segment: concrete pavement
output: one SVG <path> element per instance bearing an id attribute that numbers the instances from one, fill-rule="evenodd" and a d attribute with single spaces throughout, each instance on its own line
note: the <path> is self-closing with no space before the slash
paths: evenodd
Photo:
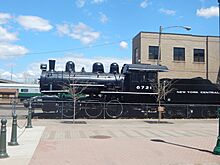
<path id="1" fill-rule="evenodd" d="M 173 120 L 164 119 L 158 125 L 157 120 L 145 119 L 125 119 L 107 120 L 99 119 L 95 120 L 79 119 L 73 124 L 72 120 L 54 120 L 34 119 L 32 122 L 34 128 L 26 129 L 18 139 L 19 146 L 8 146 L 8 153 L 10 157 L 6 159 L 0 159 L 0 164 L 24 164 L 37 165 L 41 164 L 64 165 L 74 164 L 81 165 L 125 165 L 186 165 L 220 165 L 220 156 L 211 154 L 217 141 L 218 119 L 212 119 L 204 120 L 200 119 L 196 120 L 195 119 Z M 8 129 L 10 131 L 10 120 L 9 118 Z M 19 120 L 20 124 L 23 124 L 24 120 Z"/>
<path id="2" fill-rule="evenodd" d="M 18 140 L 19 145 L 15 146 L 8 146 L 7 144 L 7 152 L 10 158 L 0 159 L 0 164 L 3 165 L 25 165 L 29 164 L 30 161 L 33 155 L 43 133 L 45 128 L 44 126 L 39 126 L 29 129 L 25 129 L 25 127 L 18 129 L 17 133 L 18 137 L 17 142 Z M 7 142 L 9 142 L 11 138 L 11 127 L 8 127 L 7 130 Z"/>

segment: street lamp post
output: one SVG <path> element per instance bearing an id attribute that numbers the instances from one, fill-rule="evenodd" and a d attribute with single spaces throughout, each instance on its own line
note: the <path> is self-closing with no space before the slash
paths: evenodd
<path id="1" fill-rule="evenodd" d="M 160 63 L 161 53 L 161 38 L 162 32 L 164 29 L 175 28 L 182 28 L 189 31 L 190 29 L 191 31 L 191 27 L 187 26 L 174 26 L 164 27 L 160 26 L 159 29 L 159 39 L 158 50 L 158 54 L 157 65 L 161 64 Z"/>
<path id="2" fill-rule="evenodd" d="M 187 26 L 174 26 L 164 27 L 160 26 L 159 29 L 159 37 L 158 52 L 157 65 L 160 65 L 161 51 L 161 38 L 162 32 L 164 29 L 175 28 L 182 28 L 189 31 L 190 29 L 191 31 L 191 27 Z M 157 97 L 158 103 L 158 114 L 159 112 L 158 118 L 158 122 L 160 122 L 162 110 L 160 110 L 164 108 L 161 107 L 161 103 L 160 101 L 161 97 L 163 94 L 163 92 L 161 92 L 160 82 L 159 75 L 158 78 L 158 84 L 157 82 L 158 86 L 157 84 L 158 99 Z"/>

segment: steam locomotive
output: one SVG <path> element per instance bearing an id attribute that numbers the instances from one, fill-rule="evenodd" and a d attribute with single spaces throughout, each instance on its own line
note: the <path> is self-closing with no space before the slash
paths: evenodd
<path id="1" fill-rule="evenodd" d="M 204 117 L 216 116 L 216 107 L 212 108 L 213 105 L 220 105 L 220 89 L 208 80 L 200 78 L 186 79 L 162 79 L 158 80 L 158 72 L 164 72 L 168 71 L 167 66 L 143 64 L 124 64 L 124 65 L 119 73 L 119 65 L 115 63 L 110 64 L 110 73 L 105 73 L 104 70 L 103 64 L 98 62 L 93 64 L 92 72 L 86 72 L 84 68 L 79 72 L 75 72 L 75 63 L 69 60 L 66 64 L 65 71 L 55 71 L 55 60 L 49 60 L 49 71 L 46 64 L 41 64 L 41 68 L 42 72 L 39 80 L 41 95 L 34 98 L 32 98 L 31 108 L 41 107 L 44 112 L 56 112 L 60 113 L 77 111 L 84 115 L 95 118 L 104 114 L 111 118 L 114 118 L 128 114 L 133 114 L 140 113 L 146 115 L 158 113 L 157 109 L 158 105 L 165 107 L 164 116 L 167 117 L 185 117 L 194 115 L 195 117 L 201 114 L 201 109 L 195 108 L 195 105 L 208 104 L 211 106 L 202 112 Z M 180 105 L 189 105 L 190 108 L 185 109 Z"/>

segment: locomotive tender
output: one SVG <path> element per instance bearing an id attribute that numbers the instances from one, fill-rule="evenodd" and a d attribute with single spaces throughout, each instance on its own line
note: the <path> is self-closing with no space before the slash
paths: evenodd
<path id="1" fill-rule="evenodd" d="M 52 111 L 56 112 L 71 111 L 76 108 L 78 110 L 84 110 L 86 115 L 94 118 L 99 116 L 105 112 L 110 118 L 118 117 L 130 111 L 134 111 L 134 110 L 148 114 L 152 112 L 152 111 L 157 112 L 158 102 L 166 108 L 165 115 L 167 117 L 185 117 L 185 110 L 180 108 L 178 105 L 186 104 L 191 105 L 191 109 L 186 113 L 194 113 L 201 110 L 193 110 L 194 105 L 201 104 L 220 105 L 220 89 L 208 80 L 200 78 L 186 79 L 161 79 L 158 85 L 158 72 L 163 72 L 168 71 L 167 66 L 142 64 L 124 64 L 120 73 L 118 63 L 113 63 L 111 64 L 109 73 L 105 73 L 103 65 L 98 62 L 93 64 L 92 72 L 85 72 L 84 68 L 79 72 L 75 72 L 75 64 L 71 61 L 67 62 L 65 71 L 55 71 L 55 60 L 49 60 L 49 71 L 46 64 L 41 64 L 42 73 L 40 77 L 40 88 L 42 96 L 32 100 L 33 101 L 32 106 L 37 105 L 41 107 L 44 112 L 48 112 Z M 213 110 L 208 109 L 206 114 L 208 118 L 210 113 L 216 115 L 215 111 L 216 106 Z M 137 105 L 131 108 L 127 105 Z"/>

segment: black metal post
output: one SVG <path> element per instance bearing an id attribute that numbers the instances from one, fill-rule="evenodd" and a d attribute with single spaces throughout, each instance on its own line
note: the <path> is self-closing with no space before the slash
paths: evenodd
<path id="1" fill-rule="evenodd" d="M 219 132 L 217 133 L 219 133 L 217 138 L 217 142 L 215 147 L 213 151 L 214 154 L 216 155 L 220 155 L 220 108 L 218 108 L 218 112 L 219 122 Z"/>
<path id="2" fill-rule="evenodd" d="M 30 98 L 28 111 L 27 122 L 27 126 L 24 128 L 33 128 L 32 125 L 32 120 L 31 122 L 32 118 L 32 101 Z"/>
<path id="3" fill-rule="evenodd" d="M 17 141 L 17 115 L 15 114 L 13 114 L 12 130 L 11 133 L 11 141 L 7 144 L 11 146 L 19 145 Z"/>
<path id="4" fill-rule="evenodd" d="M 7 153 L 6 144 L 6 128 L 7 118 L 6 120 L 5 118 L 1 120 L 1 127 L 0 142 L 0 160 L 1 158 L 5 158 L 9 157 Z"/>

